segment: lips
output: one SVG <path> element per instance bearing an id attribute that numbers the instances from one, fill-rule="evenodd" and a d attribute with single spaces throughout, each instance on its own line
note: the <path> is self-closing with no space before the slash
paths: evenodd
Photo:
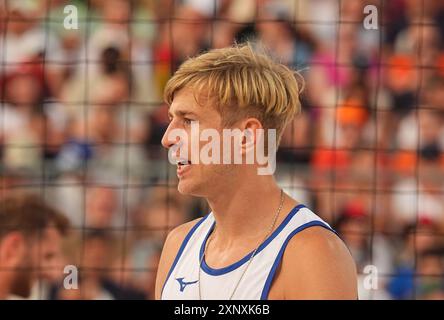
<path id="1" fill-rule="evenodd" d="M 190 161 L 187 159 L 179 159 L 176 161 L 177 165 L 177 176 L 180 178 L 190 169 L 191 165 L 191 161 Z"/>
<path id="2" fill-rule="evenodd" d="M 191 165 L 191 161 L 190 161 L 186 159 L 181 159 L 183 160 L 177 160 L 177 165 L 180 166 Z"/>

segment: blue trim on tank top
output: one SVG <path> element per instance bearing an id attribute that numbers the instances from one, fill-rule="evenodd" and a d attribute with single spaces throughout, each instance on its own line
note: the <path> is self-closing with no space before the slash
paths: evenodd
<path id="1" fill-rule="evenodd" d="M 254 250 L 252 251 L 240 260 L 226 267 L 220 268 L 213 268 L 207 265 L 205 259 L 202 259 L 206 243 L 215 226 L 215 221 L 211 227 L 203 242 L 201 246 L 199 257 L 199 261 L 202 261 L 201 268 L 204 272 L 210 275 L 215 276 L 223 275 L 230 272 L 235 270 L 244 264 L 250 259 L 252 254 Z M 259 247 L 256 254 L 259 254 L 285 227 L 299 210 L 307 206 L 300 204 L 293 208 L 287 216 L 279 226 Z"/>
<path id="2" fill-rule="evenodd" d="M 288 235 L 279 252 L 274 262 L 267 278 L 263 289 L 261 295 L 261 300 L 267 300 L 271 286 L 273 280 L 277 269 L 282 259 L 285 250 L 290 240 L 298 233 L 310 227 L 319 226 L 324 228 L 338 235 L 335 230 L 334 230 L 325 223 L 316 219 L 315 221 L 311 221 L 300 226 L 293 231 Z"/>
<path id="3" fill-rule="evenodd" d="M 209 215 L 208 213 L 207 215 L 201 218 L 191 229 L 184 239 L 177 254 L 173 263 L 170 269 L 166 279 L 163 285 L 160 298 L 162 298 L 163 293 L 165 286 L 168 281 L 170 276 L 177 264 L 179 260 L 179 259 L 191 237 L 200 225 L 206 220 Z"/>

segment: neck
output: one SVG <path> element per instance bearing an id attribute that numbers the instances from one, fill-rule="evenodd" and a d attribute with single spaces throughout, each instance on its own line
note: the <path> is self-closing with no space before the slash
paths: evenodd
<path id="1" fill-rule="evenodd" d="M 280 189 L 272 176 L 258 176 L 255 172 L 254 175 L 248 179 L 237 178 L 235 183 L 227 184 L 235 187 L 227 187 L 222 191 L 216 192 L 214 196 L 207 197 L 207 199 L 215 218 L 217 227 L 216 228 L 214 237 L 218 239 L 218 242 L 225 243 L 228 247 L 231 243 L 235 243 L 240 238 L 245 239 L 256 239 L 263 236 L 269 229 L 280 204 Z M 283 208 L 280 214 L 285 213 Z"/>

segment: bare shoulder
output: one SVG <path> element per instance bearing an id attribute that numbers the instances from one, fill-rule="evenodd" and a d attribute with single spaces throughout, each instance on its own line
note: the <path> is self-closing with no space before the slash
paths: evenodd
<path id="1" fill-rule="evenodd" d="M 202 218 L 199 218 L 178 226 L 171 231 L 169 233 L 165 241 L 159 263 L 157 272 L 156 281 L 155 297 L 157 300 L 160 299 L 162 288 L 163 286 L 169 271 L 180 248 L 187 235 L 191 230 Z"/>
<path id="2" fill-rule="evenodd" d="M 270 293 L 269 297 L 279 299 L 357 299 L 357 278 L 356 267 L 349 251 L 341 239 L 332 232 L 322 227 L 316 226 L 305 229 L 297 234 L 289 241 L 282 258 L 281 264 L 276 274 Z"/>

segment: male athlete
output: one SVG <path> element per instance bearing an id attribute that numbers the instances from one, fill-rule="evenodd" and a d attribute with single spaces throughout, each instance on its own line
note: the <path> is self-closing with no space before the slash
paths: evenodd
<path id="1" fill-rule="evenodd" d="M 0 299 L 21 298 L 29 297 L 33 285 L 40 272 L 48 272 L 61 253 L 61 236 L 66 233 L 68 226 L 67 218 L 47 205 L 39 197 L 32 195 L 9 196 L 0 200 Z"/>
<path id="2" fill-rule="evenodd" d="M 168 235 L 160 260 L 156 284 L 156 299 L 357 299 L 357 281 L 355 265 L 347 248 L 330 227 L 309 209 L 282 192 L 271 174 L 257 174 L 261 163 L 220 164 L 199 162 L 190 141 L 207 129 L 216 129 L 221 135 L 224 128 L 238 129 L 243 132 L 253 132 L 252 139 L 246 139 L 246 134 L 232 150 L 232 158 L 237 151 L 244 160 L 251 148 L 259 144 L 260 130 L 276 130 L 277 143 L 286 125 L 299 111 L 299 86 L 294 72 L 283 65 L 274 62 L 265 55 L 254 52 L 249 44 L 213 50 L 186 61 L 168 82 L 165 91 L 165 100 L 169 105 L 170 123 L 162 140 L 163 146 L 174 150 L 177 162 L 178 188 L 181 193 L 206 198 L 212 212 L 204 217 L 179 226 Z M 174 133 L 178 130 L 184 131 L 190 136 L 189 140 L 181 139 Z M 191 129 L 198 122 L 199 132 Z M 199 140 L 199 148 L 207 143 Z"/>

